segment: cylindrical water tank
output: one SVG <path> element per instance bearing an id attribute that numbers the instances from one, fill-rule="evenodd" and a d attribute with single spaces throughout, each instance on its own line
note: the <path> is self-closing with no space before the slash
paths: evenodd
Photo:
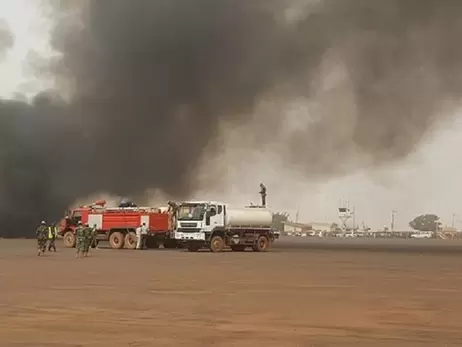
<path id="1" fill-rule="evenodd" d="M 227 227 L 245 227 L 266 228 L 270 228 L 272 223 L 272 213 L 268 210 L 264 208 L 228 208 L 226 215 L 226 223 Z"/>

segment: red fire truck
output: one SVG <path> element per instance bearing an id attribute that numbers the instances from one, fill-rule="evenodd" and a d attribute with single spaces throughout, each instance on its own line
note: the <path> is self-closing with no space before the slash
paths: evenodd
<path id="1" fill-rule="evenodd" d="M 97 232 L 97 240 L 109 241 L 110 247 L 116 249 L 127 248 L 132 249 L 136 248 L 136 228 L 145 223 L 148 228 L 147 244 L 148 248 L 158 248 L 161 244 L 166 248 L 175 248 L 179 247 L 179 242 L 172 237 L 172 223 L 170 210 L 166 208 L 138 207 L 118 207 L 112 208 L 106 207 L 106 200 L 100 200 L 88 206 L 82 206 L 66 212 L 66 216 L 61 221 L 59 225 L 59 233 L 63 238 L 65 247 L 72 248 L 76 246 L 75 228 L 76 230 L 79 220 L 84 224 L 88 223 L 91 228 L 96 224 Z"/>

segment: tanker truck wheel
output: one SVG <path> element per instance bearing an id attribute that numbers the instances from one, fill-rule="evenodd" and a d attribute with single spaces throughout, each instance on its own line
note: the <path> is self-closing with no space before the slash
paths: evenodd
<path id="1" fill-rule="evenodd" d="M 264 252 L 268 251 L 270 244 L 268 237 L 263 235 L 259 237 L 256 243 L 252 248 L 255 252 Z"/>
<path id="2" fill-rule="evenodd" d="M 177 244 L 176 240 L 168 240 L 164 241 L 163 247 L 166 249 L 173 249 L 177 248 Z"/>
<path id="3" fill-rule="evenodd" d="M 128 232 L 125 236 L 125 247 L 128 249 L 136 249 L 137 238 L 135 232 Z"/>
<path id="4" fill-rule="evenodd" d="M 114 249 L 119 249 L 123 248 L 124 244 L 124 235 L 120 232 L 115 232 L 111 234 L 109 240 L 110 247 Z"/>
<path id="5" fill-rule="evenodd" d="M 63 242 L 65 247 L 68 248 L 74 248 L 76 245 L 76 238 L 72 231 L 68 231 L 64 234 L 63 238 Z"/>
<path id="6" fill-rule="evenodd" d="M 198 252 L 200 248 L 200 246 L 195 244 L 189 244 L 187 247 L 188 251 L 191 252 Z"/>
<path id="7" fill-rule="evenodd" d="M 210 243 L 210 250 L 213 252 L 220 252 L 223 250 L 224 246 L 224 241 L 222 237 L 220 236 L 213 236 Z"/>

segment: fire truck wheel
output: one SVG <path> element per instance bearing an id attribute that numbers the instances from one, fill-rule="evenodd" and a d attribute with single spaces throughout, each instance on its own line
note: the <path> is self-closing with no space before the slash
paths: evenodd
<path id="1" fill-rule="evenodd" d="M 76 246 L 76 240 L 75 236 L 72 231 L 68 231 L 64 234 L 63 238 L 63 242 L 65 247 L 68 248 L 72 248 Z"/>
<path id="2" fill-rule="evenodd" d="M 223 250 L 224 246 L 224 241 L 222 237 L 220 236 L 213 236 L 210 243 L 210 250 L 213 252 L 220 252 Z"/>
<path id="3" fill-rule="evenodd" d="M 146 241 L 146 245 L 148 249 L 155 249 L 159 248 L 159 244 L 156 239 L 155 237 L 148 237 Z"/>
<path id="4" fill-rule="evenodd" d="M 120 232 L 115 232 L 111 234 L 109 240 L 110 247 L 114 249 L 119 249 L 123 248 L 124 244 L 124 235 Z"/>
<path id="5" fill-rule="evenodd" d="M 137 240 L 136 233 L 134 232 L 128 232 L 125 237 L 125 247 L 129 249 L 135 249 L 136 247 Z"/>
<path id="6" fill-rule="evenodd" d="M 231 250 L 234 252 L 244 252 L 246 248 L 246 246 L 240 245 L 233 245 L 235 246 L 231 246 Z"/>
<path id="7" fill-rule="evenodd" d="M 256 243 L 252 248 L 255 252 L 266 252 L 269 248 L 270 243 L 268 237 L 263 235 L 259 237 Z"/>

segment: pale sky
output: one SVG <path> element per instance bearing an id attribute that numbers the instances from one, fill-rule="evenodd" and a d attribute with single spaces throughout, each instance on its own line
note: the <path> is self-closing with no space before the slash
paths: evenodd
<path id="1" fill-rule="evenodd" d="M 262 153 L 240 152 L 229 147 L 228 152 L 247 158 L 239 165 L 234 165 L 223 172 L 227 180 L 222 190 L 205 194 L 217 200 L 229 201 L 219 196 L 230 196 L 231 203 L 242 204 L 251 201 L 258 202 L 258 185 L 262 180 L 268 187 L 268 201 L 272 208 L 290 213 L 294 219 L 298 204 L 300 208 L 299 221 L 338 221 L 336 213 L 340 200 L 350 200 L 350 206 L 355 206 L 358 223 L 364 222 L 374 229 L 390 224 L 391 210 L 396 210 L 396 228 L 406 228 L 409 221 L 415 216 L 422 213 L 436 213 L 442 218 L 443 224 L 451 225 L 452 215 L 456 213 L 456 226 L 462 229 L 462 211 L 461 207 L 462 189 L 461 180 L 462 164 L 462 119 L 456 116 L 453 123 L 441 124 L 407 160 L 388 168 L 374 171 L 361 172 L 341 179 L 329 180 L 321 184 L 313 184 L 292 172 L 285 172 L 282 166 L 275 165 L 271 154 Z M 49 57 L 52 53 L 47 43 L 50 23 L 40 15 L 39 1 L 27 0 L 0 0 L 0 17 L 6 20 L 15 37 L 15 47 L 8 52 L 5 60 L 0 63 L 0 97 L 11 97 L 16 92 L 26 93 L 30 96 L 43 89 L 52 85 L 50 81 L 38 80 L 27 68 L 27 54 L 37 54 L 43 57 Z M 196 196 L 202 201 L 206 196 Z"/>
<path id="2" fill-rule="evenodd" d="M 52 52 L 48 44 L 48 36 L 50 28 L 50 24 L 41 14 L 41 9 L 38 5 L 40 1 L 22 0 L 0 0 L 0 19 L 4 19 L 7 23 L 11 32 L 14 34 L 14 48 L 8 51 L 5 60 L 0 63 L 0 97 L 8 97 L 17 92 L 23 93 L 29 96 L 33 95 L 38 91 L 51 86 L 49 81 L 38 80 L 28 68 L 27 56 L 37 54 L 44 57 L 50 56 Z"/>

